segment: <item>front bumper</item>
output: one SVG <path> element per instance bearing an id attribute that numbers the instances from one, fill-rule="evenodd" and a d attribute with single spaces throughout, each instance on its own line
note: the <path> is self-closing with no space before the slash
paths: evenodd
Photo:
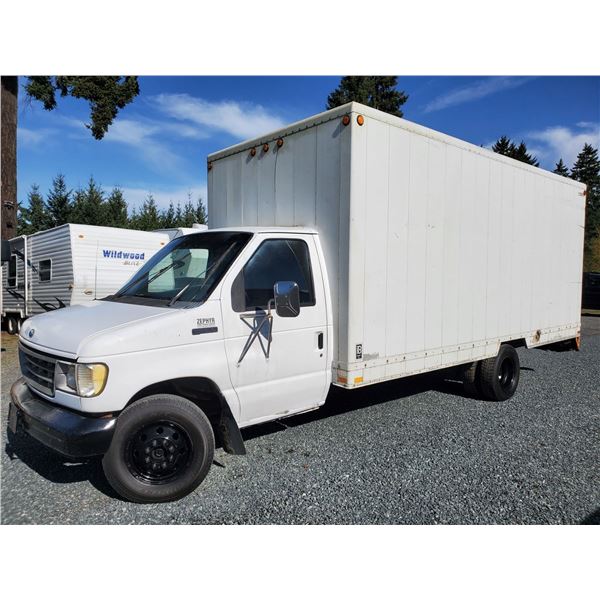
<path id="1" fill-rule="evenodd" d="M 42 399 L 30 391 L 23 378 L 19 378 L 13 385 L 11 389 L 11 405 L 9 409 L 9 427 L 12 421 L 13 427 L 21 427 L 30 435 L 46 446 L 70 458 L 80 458 L 101 455 L 107 451 L 112 439 L 116 422 L 116 417 L 91 417 L 79 414 L 66 408 L 55 405 Z"/>

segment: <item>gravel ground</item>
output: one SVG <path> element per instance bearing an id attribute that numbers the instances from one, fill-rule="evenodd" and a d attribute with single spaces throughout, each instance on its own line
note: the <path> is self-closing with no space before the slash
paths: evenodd
<path id="1" fill-rule="evenodd" d="M 218 449 L 210 474 L 197 491 L 176 503 L 157 505 L 134 505 L 116 497 L 104 479 L 99 461 L 69 464 L 21 432 L 7 440 L 6 421 L 10 385 L 19 374 L 16 356 L 16 339 L 2 333 L 2 433 L 3 437 L 1 506 L 3 523 L 164 523 L 466 523 L 600 523 L 600 317 L 584 317 L 584 337 L 580 353 L 545 350 L 520 351 L 522 366 L 520 389 L 508 403 L 492 403 L 463 397 L 461 384 L 435 376 L 421 376 L 347 393 L 335 393 L 322 410 L 264 426 L 244 430 L 248 456 L 231 456 Z"/>

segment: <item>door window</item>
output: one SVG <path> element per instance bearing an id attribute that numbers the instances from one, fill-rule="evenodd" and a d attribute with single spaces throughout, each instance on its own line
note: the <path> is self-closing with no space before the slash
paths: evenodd
<path id="1" fill-rule="evenodd" d="M 262 243 L 236 278 L 232 287 L 232 305 L 235 312 L 258 309 L 266 309 L 269 301 L 273 298 L 273 288 L 275 283 L 279 281 L 293 281 L 298 284 L 300 291 L 300 306 L 315 306 L 315 298 L 308 245 L 303 240 L 289 239 L 271 239 Z"/>

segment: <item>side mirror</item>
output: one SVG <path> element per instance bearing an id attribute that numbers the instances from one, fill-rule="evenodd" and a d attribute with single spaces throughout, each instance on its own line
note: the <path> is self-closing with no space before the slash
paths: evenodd
<path id="1" fill-rule="evenodd" d="M 297 282 L 287 281 L 282 281 L 275 283 L 274 288 L 275 307 L 277 315 L 281 317 L 295 317 L 300 315 L 300 307 L 299 288 Z"/>
<path id="2" fill-rule="evenodd" d="M 0 261 L 1 263 L 8 262 L 10 259 L 11 252 L 9 240 L 2 240 L 1 243 L 1 254 Z"/>

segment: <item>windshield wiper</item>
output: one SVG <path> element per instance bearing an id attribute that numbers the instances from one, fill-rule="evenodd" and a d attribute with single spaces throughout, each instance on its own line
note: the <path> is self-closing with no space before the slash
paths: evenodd
<path id="1" fill-rule="evenodd" d="M 156 279 L 167 271 L 172 268 L 177 268 L 185 264 L 183 260 L 179 260 L 171 263 L 172 264 L 167 265 L 161 269 L 149 278 L 147 282 L 148 284 Z M 115 297 L 120 297 L 124 295 L 125 291 L 131 288 L 132 286 L 141 281 L 146 277 L 146 273 L 145 273 L 139 277 L 123 288 Z"/>
<path id="2" fill-rule="evenodd" d="M 191 286 L 192 282 L 191 282 L 186 285 L 171 299 L 167 305 L 168 307 L 172 306 L 187 289 Z"/>

